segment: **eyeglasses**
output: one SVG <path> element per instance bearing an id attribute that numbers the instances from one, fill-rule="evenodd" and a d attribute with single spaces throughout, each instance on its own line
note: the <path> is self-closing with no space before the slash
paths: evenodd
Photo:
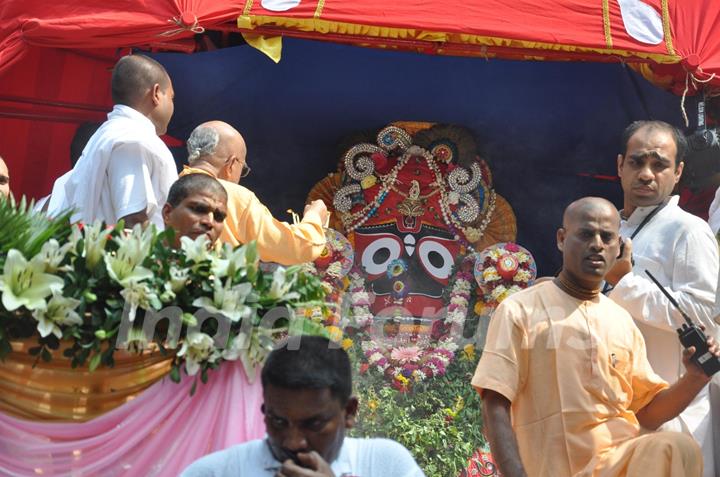
<path id="1" fill-rule="evenodd" d="M 249 175 L 250 171 L 251 173 L 251 168 L 246 164 L 244 164 L 242 169 L 240 177 L 243 178 L 244 178 Z"/>

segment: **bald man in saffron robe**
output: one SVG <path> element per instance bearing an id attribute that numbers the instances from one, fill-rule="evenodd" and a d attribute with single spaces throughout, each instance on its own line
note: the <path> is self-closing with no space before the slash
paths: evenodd
<path id="1" fill-rule="evenodd" d="M 246 163 L 247 148 L 244 140 L 238 131 L 228 124 L 220 121 L 210 121 L 199 126 L 192 132 L 187 142 L 190 165 L 185 167 L 180 175 L 199 173 L 209 175 L 219 180 L 228 193 L 228 213 L 220 240 L 235 246 L 255 240 L 261 260 L 286 265 L 298 264 L 311 261 L 318 257 L 325 247 L 326 242 L 323 225 L 327 221 L 328 213 L 326 206 L 321 200 L 316 200 L 306 206 L 302 220 L 297 224 L 290 224 L 275 219 L 253 192 L 239 184 L 240 179 L 246 176 L 250 169 Z"/>
<path id="2" fill-rule="evenodd" d="M 605 275 L 614 264 L 620 250 L 619 215 L 614 206 L 603 198 L 584 198 L 566 208 L 562 226 L 557 233 L 557 244 L 563 255 L 563 269 L 558 277 L 517 293 L 503 301 L 492 317 L 486 345 L 471 384 L 481 393 L 485 427 L 495 459 L 504 477 L 565 477 L 576 476 L 699 477 L 702 473 L 702 453 L 692 437 L 678 432 L 659 432 L 641 435 L 640 427 L 653 430 L 680 413 L 710 379 L 698 366 L 690 363 L 692 348 L 683 355 L 687 372 L 671 387 L 655 373 L 648 362 L 643 337 L 629 313 L 599 292 Z M 720 352 L 711 337 L 707 342 L 715 356 Z"/>

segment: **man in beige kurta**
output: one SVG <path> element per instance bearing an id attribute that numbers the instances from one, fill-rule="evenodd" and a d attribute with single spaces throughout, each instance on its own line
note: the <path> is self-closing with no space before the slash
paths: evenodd
<path id="1" fill-rule="evenodd" d="M 495 457 L 506 477 L 530 475 L 546 477 L 589 476 L 698 477 L 702 471 L 702 456 L 693 439 L 680 433 L 662 432 L 640 436 L 638 414 L 660 395 L 668 392 L 644 413 L 652 412 L 654 428 L 678 410 L 662 401 L 689 402 L 702 385 L 684 381 L 684 390 L 675 386 L 670 390 L 667 383 L 657 376 L 648 363 L 643 337 L 628 312 L 598 292 L 602 277 L 619 252 L 617 211 L 608 203 L 582 199 L 565 217 L 558 245 L 563 251 L 564 267 L 558 279 L 541 283 L 507 298 L 497 309 L 491 320 L 485 348 L 471 384 L 482 394 L 485 406 L 494 401 L 508 402 L 509 417 L 505 434 L 493 410 L 484 407 L 488 432 Z M 701 380 L 696 369 L 688 379 Z M 516 448 L 508 453 L 507 441 Z M 510 417 L 514 434 L 509 431 Z"/>
<path id="2" fill-rule="evenodd" d="M 210 121 L 199 126 L 193 131 L 187 142 L 190 166 L 186 166 L 179 176 L 198 173 L 209 175 L 219 180 L 228 193 L 227 216 L 221 236 L 221 240 L 234 246 L 247 243 L 252 240 L 256 241 L 260 260 L 290 265 L 312 261 L 320 255 L 325 247 L 326 241 L 323 225 L 327 219 L 328 212 L 324 203 L 318 200 L 306 206 L 302 220 L 297 224 L 290 224 L 277 220 L 253 192 L 237 183 L 249 172 L 246 162 L 246 145 L 240 133 L 228 124 L 218 121 Z"/>

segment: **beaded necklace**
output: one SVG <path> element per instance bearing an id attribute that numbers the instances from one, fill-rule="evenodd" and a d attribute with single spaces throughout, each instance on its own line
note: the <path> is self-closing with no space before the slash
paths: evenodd
<path id="1" fill-rule="evenodd" d="M 554 279 L 554 283 L 564 291 L 570 295 L 581 300 L 590 301 L 595 299 L 600 295 L 601 289 L 600 287 L 593 289 L 587 289 L 572 282 L 566 278 L 562 272 Z"/>

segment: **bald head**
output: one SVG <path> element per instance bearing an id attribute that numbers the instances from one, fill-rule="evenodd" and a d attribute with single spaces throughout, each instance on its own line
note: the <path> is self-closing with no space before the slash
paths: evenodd
<path id="1" fill-rule="evenodd" d="M 573 202 L 566 207 L 563 216 L 563 226 L 564 228 L 569 221 L 575 221 L 595 211 L 606 212 L 616 221 L 619 228 L 620 218 L 619 213 L 614 205 L 606 199 L 598 197 L 584 197 Z"/>
<path id="2" fill-rule="evenodd" d="M 605 199 L 594 197 L 586 197 L 578 200 L 570 204 L 566 209 L 563 216 L 563 224 L 557 233 L 557 244 L 563 255 L 563 273 L 567 279 L 588 289 L 593 289 L 597 288 L 607 272 L 613 267 L 620 250 L 619 228 L 620 217 L 614 205 Z"/>
<path id="3" fill-rule="evenodd" d="M 1 156 L 0 158 L 0 197 L 9 197 L 10 193 L 10 180 L 9 171 L 7 165 Z"/>
<path id="4" fill-rule="evenodd" d="M 220 121 L 209 121 L 198 126 L 193 131 L 187 141 L 188 159 L 192 167 L 200 167 L 208 170 L 221 179 L 237 183 L 242 175 L 242 171 L 245 165 L 247 151 L 245 141 L 239 132 L 227 123 Z"/>
<path id="5" fill-rule="evenodd" d="M 112 77 L 112 98 L 114 103 L 132 107 L 136 107 L 156 83 L 164 90 L 170 85 L 170 79 L 168 73 L 162 65 L 153 59 L 143 55 L 128 55 L 121 58 L 114 67 Z"/>

